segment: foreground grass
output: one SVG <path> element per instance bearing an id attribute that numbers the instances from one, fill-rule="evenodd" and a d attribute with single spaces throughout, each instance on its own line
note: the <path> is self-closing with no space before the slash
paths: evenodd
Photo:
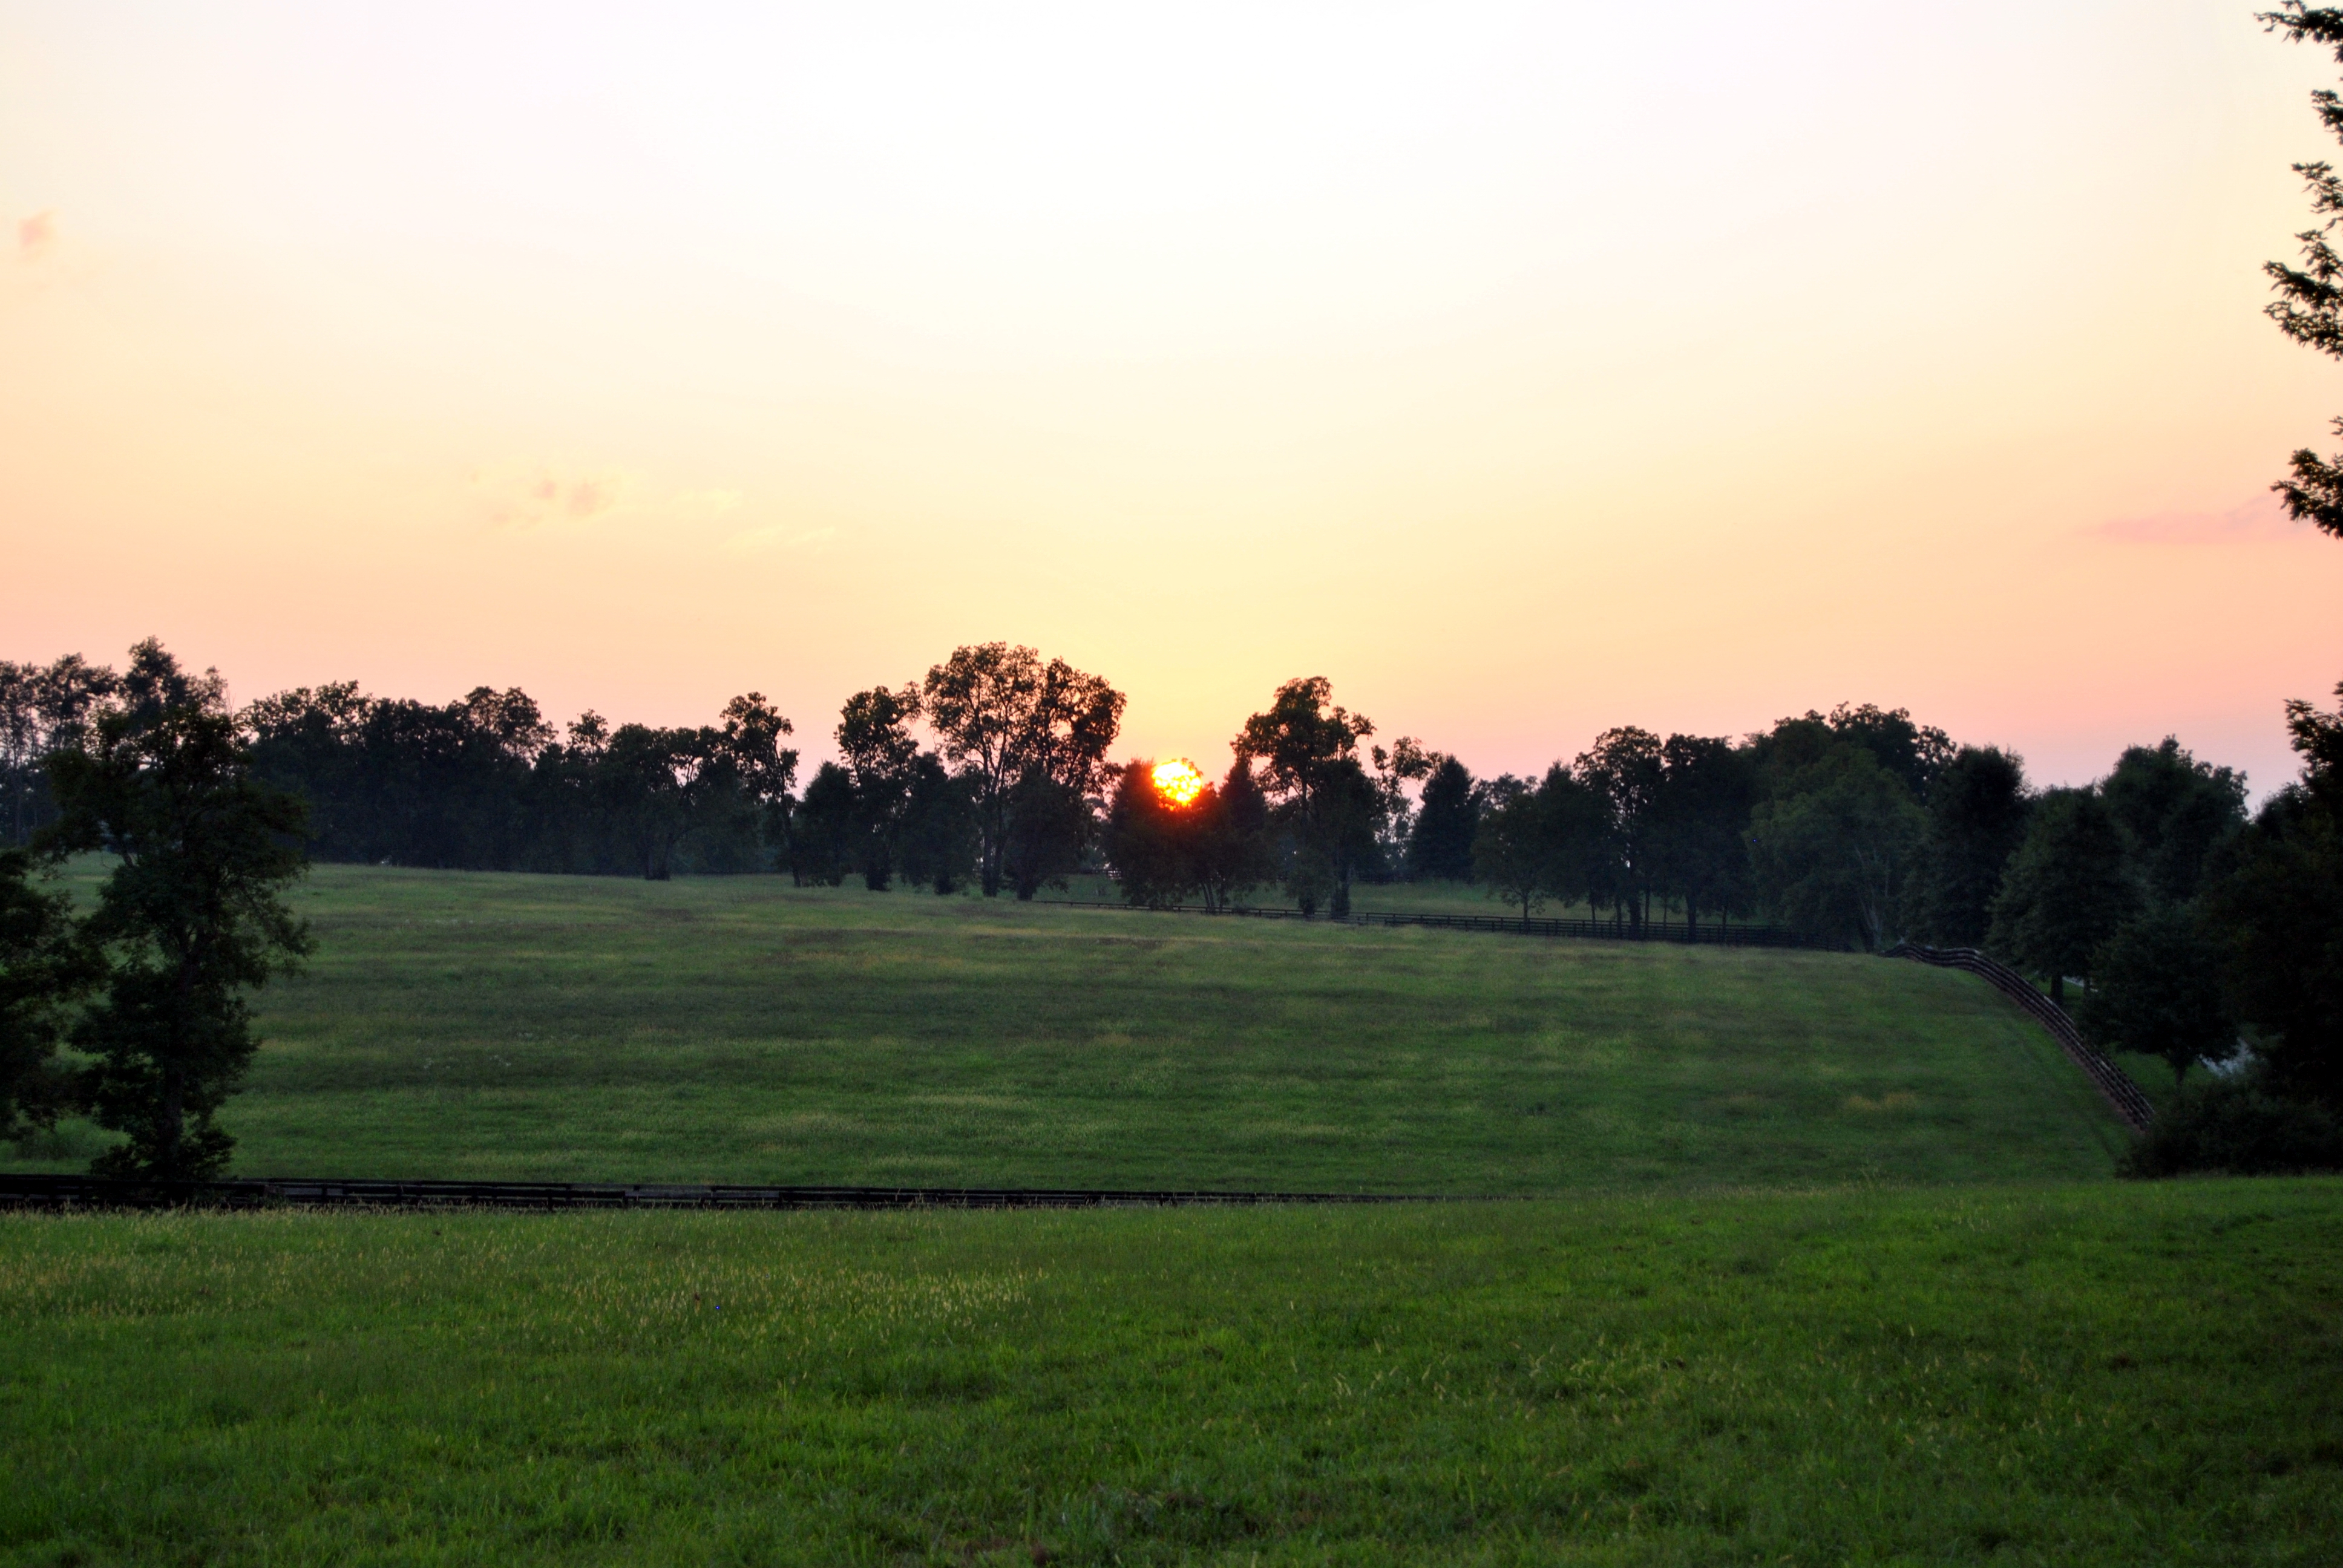
<path id="1" fill-rule="evenodd" d="M 644 882 L 323 867 L 296 894 L 319 940 L 307 973 L 259 997 L 264 1046 L 246 1091 L 226 1111 L 242 1173 L 1360 1190 L 1505 1193 L 1851 1181 L 1947 1182 L 2104 1176 L 2124 1135 L 2042 1031 L 1973 976 L 1851 955 L 1708 950 L 1178 916 L 792 888 L 775 877 Z M 19 1151 L 17 1169 L 76 1171 L 103 1143 L 85 1126 Z"/>
<path id="2" fill-rule="evenodd" d="M 2343 1183 L 2305 1181 L 1254 1211 L 899 1215 L 258 1216 L 0 1220 L 0 1563 L 2328 1563 L 2343 1530 Z"/>

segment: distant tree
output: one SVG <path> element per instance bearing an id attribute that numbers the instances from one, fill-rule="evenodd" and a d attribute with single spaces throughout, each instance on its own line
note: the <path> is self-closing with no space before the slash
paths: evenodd
<path id="1" fill-rule="evenodd" d="M 834 762 L 823 762 L 807 787 L 801 804 L 792 817 L 788 858 L 793 879 L 799 883 L 835 887 L 854 869 L 862 832 L 852 775 Z"/>
<path id="2" fill-rule="evenodd" d="M 1906 709 L 1883 709 L 1874 705 L 1840 703 L 1827 715 L 1811 709 L 1802 717 L 1780 719 L 1771 731 L 1749 738 L 1751 754 L 1759 767 L 1766 794 L 1777 792 L 1781 781 L 1816 763 L 1840 744 L 1853 744 L 1866 751 L 1881 768 L 1902 782 L 1914 800 L 1926 803 L 1936 777 L 1956 749 L 1943 729 L 1916 723 Z"/>
<path id="3" fill-rule="evenodd" d="M 1654 880 L 1664 895 L 1683 902 L 1688 932 L 1696 932 L 1701 911 L 1724 915 L 1748 909 L 1755 890 L 1746 833 L 1758 787 L 1755 759 L 1725 739 L 1671 735 L 1661 747 L 1662 775 L 1658 790 L 1651 804 L 1650 855 L 1654 864 Z"/>
<path id="4" fill-rule="evenodd" d="M 920 690 L 927 719 L 940 738 L 942 753 L 970 779 L 979 814 L 981 885 L 986 896 L 996 896 L 1005 882 L 1014 880 L 1020 897 L 1030 899 L 1041 884 L 1076 864 L 1088 841 L 1092 825 L 1071 802 L 1086 800 L 1106 783 L 1104 757 L 1117 736 L 1126 699 L 1104 679 L 1054 658 L 1045 664 L 1031 648 L 994 643 L 959 648 L 946 662 L 930 668 Z M 1021 849 L 1022 874 L 1010 869 L 1012 838 Z M 1021 824 L 1012 820 L 1021 807 L 1027 816 Z"/>
<path id="5" fill-rule="evenodd" d="M 1331 684 L 1323 676 L 1291 679 L 1279 688 L 1268 710 L 1250 716 L 1231 745 L 1240 763 L 1253 765 L 1278 825 L 1292 840 L 1287 875 L 1288 890 L 1307 914 L 1325 900 L 1337 916 L 1348 915 L 1350 883 L 1362 849 L 1373 844 L 1382 799 L 1358 760 L 1356 743 L 1374 730 L 1372 721 L 1331 702 Z"/>
<path id="6" fill-rule="evenodd" d="M 1905 879 L 1925 820 L 1903 779 L 1881 766 L 1870 750 L 1857 744 L 1838 740 L 1815 760 L 1775 782 L 1772 796 L 1754 809 L 1750 830 L 1753 859 L 1761 890 L 1780 917 L 1810 940 L 1881 950 L 1894 939 Z"/>
<path id="7" fill-rule="evenodd" d="M 1184 805 L 1169 799 L 1155 783 L 1152 761 L 1131 760 L 1117 775 L 1111 795 L 1103 832 L 1103 849 L 1126 903 L 1151 908 L 1169 908 L 1179 904 L 1203 883 L 1203 838 L 1207 813 L 1218 806 L 1218 792 L 1208 786 Z"/>
<path id="8" fill-rule="evenodd" d="M 2113 812 L 2095 790 L 2056 789 L 2039 799 L 2020 845 L 2009 862 L 1993 908 L 1986 945 L 2017 967 L 2049 980 L 2053 1000 L 2063 1004 L 2065 977 L 2091 975 L 2094 954 L 2137 910 L 2140 897 L 2127 869 L 2125 841 Z"/>
<path id="9" fill-rule="evenodd" d="M 1608 827 L 1607 851 L 1592 867 L 1588 890 L 1591 907 L 1617 910 L 1630 930 L 1640 931 L 1647 917 L 1660 867 L 1655 855 L 1658 823 L 1654 809 L 1665 779 L 1664 741 L 1651 731 L 1630 726 L 1605 730 L 1573 764 L 1571 774 L 1594 791 L 1605 804 Z"/>
<path id="10" fill-rule="evenodd" d="M 2245 825 L 2246 780 L 2230 769 L 2198 762 L 2169 736 L 2157 748 L 2132 747 L 2126 750 L 2099 790 L 2122 830 L 2136 869 L 2148 892 L 2165 901 L 2183 901 L 2195 898 L 2213 851 Z"/>
<path id="11" fill-rule="evenodd" d="M 1424 782 L 1406 851 L 1406 872 L 1412 879 L 1470 880 L 1473 873 L 1473 842 L 1479 825 L 1479 811 L 1473 797 L 1473 779 L 1468 769 L 1453 757 L 1442 757 Z"/>
<path id="12" fill-rule="evenodd" d="M 1610 803 L 1604 794 L 1557 762 L 1534 788 L 1509 779 L 1513 787 L 1493 791 L 1493 803 L 1481 819 L 1474 843 L 1474 873 L 1493 895 L 1520 908 L 1524 924 L 1549 897 L 1567 902 L 1586 897 L 1593 879 L 1606 862 Z"/>
<path id="13" fill-rule="evenodd" d="M 2272 261 L 2264 266 L 2278 297 L 2265 308 L 2287 337 L 2333 357 L 2343 357 L 2343 263 L 2329 239 L 2338 220 L 2343 220 L 2343 178 L 2325 160 L 2292 166 L 2306 181 L 2318 226 L 2297 236 L 2304 254 L 2300 268 Z M 2307 447 L 2292 455 L 2292 477 L 2273 485 L 2290 516 L 2343 538 L 2343 457 L 2323 458 Z M 2299 0 L 2284 0 L 2278 10 L 2258 15 L 2268 30 L 2282 33 L 2291 43 L 2308 41 L 2336 49 L 2338 61 L 2343 62 L 2343 9 L 2308 7 Z M 2311 94 L 2314 108 L 2327 131 L 2343 140 L 2343 96 L 2323 88 Z M 2343 435 L 2343 418 L 2332 422 L 2337 435 Z"/>
<path id="14" fill-rule="evenodd" d="M 1480 819 L 1473 842 L 1473 875 L 1494 896 L 1520 909 L 1524 926 L 1549 897 L 1554 879 L 1554 849 L 1536 793 L 1522 792 L 1503 802 Z"/>
<path id="15" fill-rule="evenodd" d="M 2218 950 L 2204 937 L 2192 912 L 2167 904 L 2154 909 L 2124 924 L 2098 950 L 2092 962 L 2093 987 L 2077 1008 L 2077 1023 L 2086 1038 L 2105 1051 L 2121 1050 L 2161 1057 L 2172 1069 L 2177 1084 L 2192 1063 L 2227 1060 L 2238 1050 L 2236 1021 L 2223 993 Z"/>
<path id="16" fill-rule="evenodd" d="M 2338 710 L 2329 715 L 2298 700 L 2287 704 L 2293 747 L 2305 761 L 2301 779 L 2267 801 L 2250 826 L 2221 857 L 2227 868 L 2211 880 L 2199 900 L 2207 928 L 2220 940 L 2228 994 L 2239 1015 L 2258 1031 L 2256 1046 L 2269 1087 L 2283 1095 L 2323 1102 L 2330 1111 L 2343 1112 L 2343 685 L 2338 685 Z"/>
<path id="17" fill-rule="evenodd" d="M 73 1100 L 72 1076 L 55 1060 L 70 1005 L 89 990 L 101 973 L 96 952 L 75 928 L 69 897 L 35 885 L 39 864 L 31 851 L 12 847 L 0 849 L 0 1141 L 19 1139 L 35 1128 L 52 1125 Z"/>
<path id="18" fill-rule="evenodd" d="M 2023 838 L 2032 805 L 2019 758 L 1995 748 L 1962 747 L 1937 776 L 1926 803 L 1926 820 L 1916 854 L 1906 892 L 1906 926 L 1917 939 L 1941 946 L 1976 947 L 1984 944 L 1990 923 L 1992 901 L 2000 886 L 2004 869 Z"/>
<path id="19" fill-rule="evenodd" d="M 899 866 L 907 879 L 942 896 L 956 892 L 974 873 L 979 848 L 978 815 L 970 781 L 950 773 L 938 753 L 923 750 L 912 763 L 900 829 Z"/>
<path id="20" fill-rule="evenodd" d="M 605 808 L 618 824 L 643 879 L 663 881 L 670 879 L 676 849 L 697 825 L 704 799 L 701 774 L 709 760 L 708 737 L 698 730 L 626 724 L 614 730 L 598 762 L 596 782 Z"/>
<path id="21" fill-rule="evenodd" d="M 885 890 L 890 884 L 899 833 L 910 790 L 919 745 L 910 727 L 920 715 L 921 696 L 919 688 L 907 684 L 897 692 L 880 686 L 848 698 L 835 733 L 843 761 L 853 779 L 860 835 L 855 860 L 870 891 Z"/>
<path id="22" fill-rule="evenodd" d="M 128 1138 L 95 1164 L 98 1173 L 184 1179 L 209 1176 L 226 1166 L 234 1141 L 212 1118 L 238 1084 L 256 1046 L 243 996 L 309 950 L 308 933 L 279 895 L 304 869 L 304 813 L 299 799 L 258 780 L 216 679 L 185 678 L 160 647 L 150 643 L 136 648 L 120 700 L 99 719 L 86 746 L 51 758 L 51 782 L 63 813 L 57 840 L 65 849 L 110 849 L 117 857 L 86 928 L 109 956 L 104 990 L 74 1030 L 75 1044 L 96 1058 L 85 1088 L 97 1122 Z"/>
<path id="23" fill-rule="evenodd" d="M 112 694 L 119 681 L 110 668 L 90 665 L 78 654 L 61 657 L 46 667 L 0 661 L 0 821 L 6 844 L 25 845 L 54 816 L 42 761 L 52 751 L 80 744 L 96 705 Z"/>
<path id="24" fill-rule="evenodd" d="M 1416 815 L 1416 803 L 1407 794 L 1409 785 L 1422 786 L 1446 759 L 1444 755 L 1426 749 L 1417 738 L 1402 736 L 1388 749 L 1379 744 L 1370 749 L 1373 779 L 1380 797 L 1376 851 L 1379 877 L 1405 877 L 1407 857 Z"/>
<path id="25" fill-rule="evenodd" d="M 1193 804 L 1198 809 L 1196 886 L 1209 910 L 1232 909 L 1252 889 L 1273 879 L 1276 868 L 1272 851 L 1270 807 L 1249 767 L 1241 761 L 1234 763 L 1216 789 L 1209 788 Z"/>

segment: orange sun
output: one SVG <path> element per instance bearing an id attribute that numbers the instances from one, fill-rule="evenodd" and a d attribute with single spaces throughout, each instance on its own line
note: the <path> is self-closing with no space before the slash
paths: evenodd
<path id="1" fill-rule="evenodd" d="M 1157 791 L 1172 804 L 1182 807 L 1188 805 L 1205 785 L 1204 778 L 1192 763 L 1182 758 L 1160 763 L 1152 770 L 1152 781 Z"/>

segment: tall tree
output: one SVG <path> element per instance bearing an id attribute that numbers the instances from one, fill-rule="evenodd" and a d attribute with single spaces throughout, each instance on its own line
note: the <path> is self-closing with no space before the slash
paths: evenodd
<path id="1" fill-rule="evenodd" d="M 2177 1084 L 2195 1062 L 2226 1060 L 2238 1050 L 2236 1021 L 2224 994 L 2217 950 L 2205 936 L 2193 912 L 2169 904 L 2151 909 L 2122 926 L 2097 952 L 2093 960 L 2094 985 L 2077 1009 L 2077 1024 L 2085 1037 L 2103 1050 L 2121 1050 L 2160 1057 L 2172 1068 Z"/>
<path id="2" fill-rule="evenodd" d="M 2099 789 L 2123 833 L 2138 875 L 2150 893 L 2168 902 L 2194 899 L 2216 848 L 2244 827 L 2246 780 L 2230 769 L 2201 763 L 2168 736 L 2158 747 L 2129 747 Z"/>
<path id="3" fill-rule="evenodd" d="M 1609 831 L 1608 850 L 1596 863 L 1588 887 L 1591 906 L 1614 908 L 1632 930 L 1642 930 L 1659 869 L 1654 854 L 1657 822 L 1654 810 L 1664 779 L 1664 741 L 1655 733 L 1628 725 L 1606 730 L 1574 763 L 1571 773 L 1596 792 L 1604 803 Z"/>
<path id="4" fill-rule="evenodd" d="M 901 873 L 914 884 L 927 886 L 940 897 L 955 892 L 973 874 L 979 849 L 978 819 L 972 788 L 968 779 L 952 775 L 936 751 L 920 751 L 913 760 L 900 827 L 898 861 Z"/>
<path id="5" fill-rule="evenodd" d="M 2264 266 L 2278 297 L 2265 309 L 2288 338 L 2330 356 L 2343 357 L 2343 262 L 2329 239 L 2338 221 L 2343 221 L 2343 178 L 2324 160 L 2293 165 L 2307 185 L 2318 226 L 2297 236 L 2304 257 L 2299 267 L 2274 261 Z M 2290 516 L 2343 538 L 2343 456 L 2325 458 L 2308 447 L 2293 453 L 2290 477 L 2272 485 Z M 2335 48 L 2338 62 L 2343 62 L 2343 9 L 2307 6 L 2302 0 L 2283 0 L 2278 10 L 2258 15 L 2268 30 L 2283 34 L 2290 42 L 2308 42 Z M 2343 140 L 2343 97 L 2327 88 L 2310 95 L 2317 116 L 2328 133 Z M 2336 433 L 2343 436 L 2343 417 L 2332 422 Z"/>
<path id="6" fill-rule="evenodd" d="M 1987 946 L 2020 969 L 2048 980 L 2053 1000 L 2063 1005 L 2066 976 L 2090 977 L 2097 950 L 2138 910 L 2139 895 L 2127 866 L 2125 842 L 2112 810 L 2094 789 L 2053 790 L 2037 802 L 2024 839 L 2009 863 L 1993 905 Z"/>
<path id="7" fill-rule="evenodd" d="M 1374 731 L 1372 721 L 1331 702 L 1331 684 L 1323 676 L 1291 679 L 1279 688 L 1266 711 L 1249 716 L 1231 746 L 1240 762 L 1258 766 L 1258 777 L 1281 827 L 1292 836 L 1288 888 L 1307 913 L 1325 900 L 1337 916 L 1347 916 L 1351 879 L 1362 847 L 1372 844 L 1381 799 L 1358 760 L 1358 741 Z"/>
<path id="8" fill-rule="evenodd" d="M 57 1048 L 64 1037 L 69 1007 L 91 988 L 101 972 L 96 951 L 76 929 L 68 896 L 37 886 L 34 878 L 42 868 L 31 850 L 0 847 L 0 1140 L 18 1139 L 35 1128 L 52 1125 L 72 1101 L 71 1075 L 57 1062 Z"/>
<path id="9" fill-rule="evenodd" d="M 2000 886 L 2004 869 L 2023 838 L 2032 805 L 2020 758 L 1996 749 L 1963 747 L 1936 777 L 1926 804 L 1926 820 L 1915 857 L 1906 898 L 1906 926 L 1919 940 L 1943 946 L 1976 947 L 1984 944 L 1990 923 L 1992 901 Z"/>
<path id="10" fill-rule="evenodd" d="M 1195 873 L 1197 888 L 1209 910 L 1221 910 L 1234 908 L 1247 892 L 1275 876 L 1271 842 L 1270 807 L 1249 767 L 1240 760 L 1232 765 L 1216 789 L 1210 787 L 1199 796 Z"/>
<path id="11" fill-rule="evenodd" d="M 854 868 L 862 833 L 852 775 L 834 762 L 824 761 L 819 767 L 792 818 L 787 852 L 789 868 L 798 884 L 837 887 Z"/>
<path id="12" fill-rule="evenodd" d="M 258 780 L 217 681 L 184 678 L 166 653 L 151 642 L 134 651 L 133 676 L 85 748 L 56 754 L 49 768 L 62 813 L 58 842 L 69 849 L 110 849 L 117 857 L 87 928 L 109 956 L 105 990 L 74 1031 L 76 1044 L 97 1058 L 86 1088 L 96 1121 L 128 1137 L 95 1164 L 100 1173 L 189 1180 L 224 1169 L 234 1142 L 213 1117 L 239 1083 L 256 1046 L 243 996 L 309 950 L 308 934 L 280 895 L 303 870 L 305 816 L 299 799 Z"/>
<path id="13" fill-rule="evenodd" d="M 854 694 L 845 702 L 835 735 L 843 761 L 853 779 L 860 831 L 858 863 L 870 890 L 885 890 L 890 884 L 900 822 L 909 799 L 919 747 L 910 727 L 920 715 L 921 695 L 918 687 L 908 684 L 895 692 L 880 687 Z"/>
<path id="14" fill-rule="evenodd" d="M 970 778 L 980 819 L 980 880 L 988 897 L 1013 879 L 1022 899 L 1078 859 L 1089 838 L 1089 821 L 1080 806 L 1106 783 L 1105 756 L 1119 732 L 1125 699 L 1109 682 L 1055 658 L 1044 663 L 1035 648 L 998 642 L 963 647 L 929 671 L 920 690 L 928 722 L 936 730 L 943 754 Z M 1013 837 L 1021 869 L 1011 870 Z"/>
<path id="15" fill-rule="evenodd" d="M 1405 868 L 1411 879 L 1471 880 L 1473 873 L 1473 839 L 1479 825 L 1479 812 L 1473 792 L 1474 781 L 1469 770 L 1454 757 L 1443 756 L 1424 781 L 1407 847 Z"/>
<path id="16" fill-rule="evenodd" d="M 1474 875 L 1493 895 L 1520 907 L 1524 924 L 1548 897 L 1567 902 L 1587 897 L 1595 878 L 1606 864 L 1611 839 L 1609 799 L 1602 790 L 1556 762 L 1534 787 L 1506 778 L 1497 781 L 1474 838 Z"/>
<path id="17" fill-rule="evenodd" d="M 1843 740 L 1833 743 L 1820 758 L 1775 784 L 1771 797 L 1754 809 L 1750 831 L 1752 854 L 1760 886 L 1777 914 L 1810 940 L 1879 950 L 1895 940 L 1905 879 L 1923 826 L 1922 811 L 1904 782 L 1859 744 Z"/>
<path id="18" fill-rule="evenodd" d="M 1688 932 L 1696 933 L 1701 912 L 1724 915 L 1746 910 L 1753 893 L 1752 870 L 1745 834 L 1756 796 L 1757 774 L 1753 757 L 1725 739 L 1671 735 L 1661 748 L 1661 783 L 1653 805 L 1652 854 L 1656 865 L 1655 879 L 1665 895 L 1682 901 Z"/>
<path id="19" fill-rule="evenodd" d="M 2287 704 L 2292 744 L 2305 762 L 2300 779 L 2271 798 L 2225 856 L 2229 868 L 2206 889 L 2200 900 L 2207 927 L 2220 937 L 2228 994 L 2241 1017 L 2258 1031 L 2257 1047 L 2272 1087 L 2288 1095 L 2323 1101 L 2331 1111 L 2343 1111 L 2343 685 L 2337 686 L 2338 709 L 2330 715 L 2299 700 Z"/>

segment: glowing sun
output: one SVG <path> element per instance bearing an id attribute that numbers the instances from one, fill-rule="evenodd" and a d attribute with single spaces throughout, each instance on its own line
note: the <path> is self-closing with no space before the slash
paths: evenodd
<path id="1" fill-rule="evenodd" d="M 1152 770 L 1152 781 L 1157 791 L 1174 805 L 1183 807 L 1189 804 L 1205 785 L 1204 778 L 1192 763 L 1182 758 L 1160 763 Z"/>

